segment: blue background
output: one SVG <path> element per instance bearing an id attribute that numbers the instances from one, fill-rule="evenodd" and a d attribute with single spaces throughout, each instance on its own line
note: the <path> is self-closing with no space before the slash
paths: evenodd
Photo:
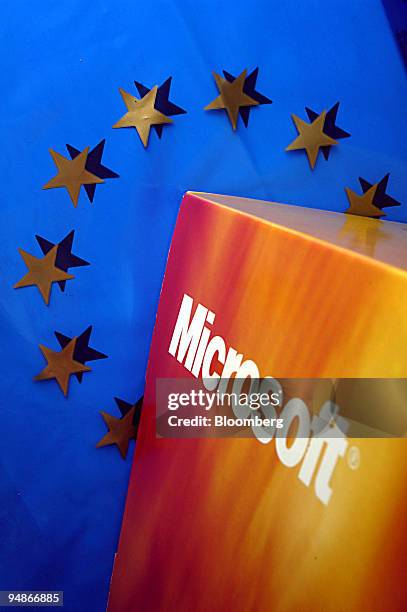
<path id="1" fill-rule="evenodd" d="M 136 0 L 87 2 L 83 0 L 27 2 L 2 5 L 1 34 L 1 135 L 2 147 L 1 210 L 0 361 L 1 368 L 0 511 L 0 589 L 64 589 L 66 610 L 104 610 L 134 445 L 125 463 L 114 446 L 96 450 L 95 445 L 106 431 L 99 409 L 119 415 L 112 397 L 116 395 L 133 403 L 142 392 L 147 356 L 168 248 L 182 194 L 188 189 L 242 195 L 333 210 L 346 209 L 345 185 L 358 190 L 358 175 L 374 183 L 390 170 L 389 194 L 406 203 L 406 83 L 403 64 L 380 1 L 315 1 L 275 0 L 200 2 L 195 0 L 142 2 Z M 68 282 L 64 295 L 55 285 L 48 309 L 35 288 L 12 290 L 13 284 L 26 273 L 17 246 L 39 256 L 35 233 L 57 243 L 74 227 L 76 233 L 73 252 L 92 263 L 90 267 L 73 269 L 76 279 Z M 126 112 L 117 87 L 135 93 L 134 78 L 149 86 L 160 83 L 173 74 L 172 100 L 189 111 L 165 129 L 161 142 L 152 131 L 149 148 L 144 150 L 134 130 L 111 130 L 111 126 Z M 82 192 L 78 208 L 74 209 L 64 189 L 42 191 L 40 187 L 56 173 L 48 147 L 65 154 L 66 142 L 78 148 L 93 147 L 105 136 L 107 140 L 103 162 L 122 176 L 97 187 L 93 207 Z M 71 336 L 81 333 L 90 324 L 94 325 L 91 346 L 109 355 L 109 359 L 90 363 L 93 372 L 85 374 L 82 385 L 72 378 L 69 399 L 65 399 L 54 381 L 34 384 L 31 379 L 45 365 L 37 343 L 57 349 L 54 329 Z M 241 122 L 234 134 L 224 112 L 206 113 L 201 109 L 217 95 L 210 71 L 226 69 L 233 74 L 259 66 L 258 90 L 273 99 L 274 104 L 253 109 L 247 131 Z M 337 123 L 353 135 L 332 149 L 328 163 L 321 156 L 313 173 L 304 154 L 283 151 L 296 135 L 289 113 L 305 116 L 306 104 L 318 112 L 339 100 L 341 104 Z M 388 210 L 388 219 L 407 221 L 407 206 Z"/>

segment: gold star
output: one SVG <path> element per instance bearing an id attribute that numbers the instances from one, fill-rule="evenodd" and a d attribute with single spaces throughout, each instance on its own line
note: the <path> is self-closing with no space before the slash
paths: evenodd
<path id="1" fill-rule="evenodd" d="M 60 351 L 54 351 L 45 346 L 40 344 L 39 347 L 48 363 L 46 367 L 33 379 L 37 381 L 47 380 L 55 378 L 58 384 L 66 397 L 68 393 L 68 387 L 71 374 L 83 372 L 91 371 L 91 368 L 73 359 L 74 352 L 77 338 L 75 337 Z"/>
<path id="2" fill-rule="evenodd" d="M 119 89 L 128 111 L 112 128 L 133 127 L 137 130 L 144 147 L 147 147 L 151 128 L 154 125 L 173 123 L 171 119 L 154 108 L 158 87 L 154 86 L 148 93 L 139 100 L 123 90 Z"/>
<path id="3" fill-rule="evenodd" d="M 62 187 L 66 188 L 75 208 L 78 202 L 81 185 L 86 185 L 104 183 L 104 180 L 91 173 L 85 169 L 89 147 L 86 147 L 78 156 L 71 160 L 50 149 L 49 150 L 54 162 L 58 169 L 58 174 L 42 187 L 48 189 Z"/>
<path id="4" fill-rule="evenodd" d="M 369 188 L 364 194 L 360 195 L 356 194 L 353 190 L 346 188 L 345 189 L 350 205 L 346 211 L 346 214 L 378 218 L 386 215 L 384 212 L 373 204 L 373 200 L 377 189 L 378 183 L 376 183 Z"/>
<path id="5" fill-rule="evenodd" d="M 98 442 L 96 446 L 97 448 L 109 445 L 115 444 L 118 448 L 123 459 L 125 459 L 127 454 L 129 442 L 135 435 L 135 427 L 133 422 L 136 405 L 134 405 L 127 413 L 124 417 L 120 418 L 115 417 L 105 412 L 101 411 L 101 414 L 109 430 L 107 434 Z"/>
<path id="6" fill-rule="evenodd" d="M 320 147 L 334 145 L 338 144 L 338 142 L 324 133 L 323 130 L 325 122 L 326 111 L 323 111 L 312 123 L 308 123 L 292 113 L 292 118 L 299 134 L 295 140 L 291 144 L 287 146 L 286 151 L 305 149 L 307 154 L 310 165 L 312 169 L 314 168 Z"/>
<path id="7" fill-rule="evenodd" d="M 14 285 L 14 288 L 20 288 L 35 285 L 37 286 L 46 304 L 49 305 L 51 287 L 53 282 L 63 281 L 73 279 L 74 276 L 63 271 L 55 266 L 55 262 L 57 254 L 58 245 L 55 245 L 44 257 L 38 258 L 25 251 L 22 249 L 18 249 L 20 254 L 24 261 L 29 271 L 23 278 Z"/>
<path id="8" fill-rule="evenodd" d="M 247 73 L 247 68 L 232 82 L 229 82 L 218 74 L 214 72 L 213 75 L 220 94 L 220 95 L 203 109 L 206 110 L 225 109 L 231 122 L 233 130 L 236 129 L 239 110 L 240 106 L 255 106 L 259 104 L 258 102 L 243 92 L 243 89 Z"/>

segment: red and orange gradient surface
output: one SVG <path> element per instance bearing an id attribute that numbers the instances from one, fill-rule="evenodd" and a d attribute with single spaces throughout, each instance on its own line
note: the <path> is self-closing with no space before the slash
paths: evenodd
<path id="1" fill-rule="evenodd" d="M 274 442 L 264 445 L 254 439 L 174 440 L 155 438 L 155 385 L 157 377 L 186 378 L 190 373 L 167 352 L 184 292 L 217 314 L 212 330 L 257 364 L 262 375 L 278 377 L 407 377 L 407 279 L 406 228 L 400 225 L 324 212 L 204 194 L 187 194 L 183 200 L 170 252 L 150 354 L 144 406 L 109 601 L 109 612 L 158 611 L 196 612 L 223 611 L 320 612 L 405 611 L 407 598 L 406 568 L 407 564 L 407 441 L 391 439 L 349 439 L 348 453 L 337 464 L 331 483 L 333 494 L 326 506 L 298 478 L 298 468 L 287 468 L 277 459 Z"/>

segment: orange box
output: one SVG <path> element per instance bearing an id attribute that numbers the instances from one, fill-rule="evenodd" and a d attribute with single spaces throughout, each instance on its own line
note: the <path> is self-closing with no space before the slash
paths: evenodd
<path id="1" fill-rule="evenodd" d="M 183 199 L 170 251 L 149 358 L 144 405 L 118 551 L 115 562 L 108 608 L 110 612 L 155 611 L 199 612 L 220 611 L 361 612 L 405 611 L 407 598 L 407 486 L 407 443 L 405 439 L 355 438 L 341 432 L 336 443 L 317 442 L 310 415 L 303 415 L 309 433 L 289 443 L 276 436 L 272 439 L 164 439 L 156 437 L 156 382 L 160 378 L 198 379 L 209 374 L 215 385 L 218 375 L 252 376 L 258 370 L 260 378 L 407 378 L 407 225 L 234 197 L 188 192 Z M 397 407 L 402 425 L 405 420 L 404 402 Z M 389 413 L 395 409 L 389 398 Z"/>

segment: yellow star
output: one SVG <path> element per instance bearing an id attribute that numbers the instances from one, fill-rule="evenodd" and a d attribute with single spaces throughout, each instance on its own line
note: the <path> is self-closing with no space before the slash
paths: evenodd
<path id="1" fill-rule="evenodd" d="M 104 183 L 104 180 L 91 173 L 85 169 L 89 147 L 86 147 L 78 156 L 71 160 L 50 149 L 50 153 L 54 162 L 58 169 L 58 174 L 42 187 L 48 189 L 63 187 L 67 189 L 72 202 L 75 208 L 78 202 L 81 185 L 86 185 Z"/>
<path id="2" fill-rule="evenodd" d="M 378 183 L 371 186 L 364 194 L 360 195 L 356 194 L 353 190 L 346 188 L 345 189 L 350 205 L 345 212 L 348 214 L 361 216 L 378 218 L 386 215 L 384 212 L 373 204 L 373 200 L 377 189 Z"/>
<path id="3" fill-rule="evenodd" d="M 218 74 L 214 72 L 213 75 L 220 94 L 220 95 L 203 109 L 206 110 L 225 109 L 231 122 L 233 130 L 236 129 L 239 110 L 240 106 L 255 106 L 259 104 L 258 102 L 243 92 L 243 89 L 247 73 L 247 68 L 232 82 L 229 82 Z"/>
<path id="4" fill-rule="evenodd" d="M 326 111 L 323 111 L 312 123 L 308 123 L 292 113 L 292 118 L 299 134 L 295 140 L 291 144 L 287 146 L 286 151 L 305 149 L 307 154 L 310 165 L 312 169 L 314 168 L 320 147 L 325 146 L 336 145 L 338 142 L 324 133 L 323 131 L 325 122 Z"/>
<path id="5" fill-rule="evenodd" d="M 48 380 L 54 377 L 66 397 L 67 395 L 70 376 L 76 373 L 91 371 L 91 368 L 73 359 L 73 355 L 75 348 L 77 338 L 75 337 L 60 351 L 54 351 L 45 346 L 40 344 L 39 347 L 48 363 L 46 367 L 33 379 L 37 381 Z"/>
<path id="6" fill-rule="evenodd" d="M 36 285 L 38 288 L 46 304 L 49 305 L 50 294 L 52 283 L 72 279 L 75 277 L 54 266 L 57 254 L 58 245 L 55 245 L 44 257 L 38 258 L 25 251 L 22 249 L 18 249 L 20 254 L 29 270 L 23 278 L 14 285 L 14 288 L 19 288 Z"/>
<path id="7" fill-rule="evenodd" d="M 129 442 L 135 435 L 135 427 L 133 422 L 136 405 L 134 405 L 127 413 L 124 417 L 120 418 L 115 417 L 107 413 L 102 411 L 101 414 L 109 430 L 107 434 L 97 443 L 96 448 L 114 444 L 117 446 L 123 459 L 125 459 L 127 454 Z"/>
<path id="8" fill-rule="evenodd" d="M 147 147 L 151 128 L 154 125 L 173 123 L 171 119 L 155 109 L 155 104 L 158 87 L 154 86 L 148 93 L 139 100 L 123 90 L 119 89 L 128 111 L 112 128 L 133 127 L 137 130 L 144 147 Z"/>

